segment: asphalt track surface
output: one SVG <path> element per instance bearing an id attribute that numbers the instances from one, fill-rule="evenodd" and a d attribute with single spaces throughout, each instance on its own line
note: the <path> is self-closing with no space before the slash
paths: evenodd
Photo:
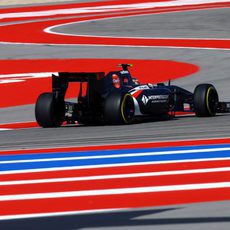
<path id="1" fill-rule="evenodd" d="M 229 136 L 229 124 L 230 120 L 228 115 L 221 115 L 214 118 L 204 118 L 186 117 L 168 121 L 136 124 L 130 126 L 106 127 L 75 127 L 61 128 L 60 130 L 52 129 L 45 130 L 41 129 L 9 131 L 1 135 L 4 143 L 1 148 L 21 147 L 26 148 L 31 148 L 34 144 L 38 147 L 68 146 L 70 143 L 75 145 L 113 143 L 125 142 L 148 141 L 160 141 L 185 138 L 186 139 L 209 138 L 225 137 Z M 220 100 L 228 101 L 230 97 L 229 88 L 230 83 L 229 68 L 230 53 L 228 50 L 196 49 L 167 48 L 101 47 L 81 47 L 77 46 L 63 47 L 56 46 L 8 45 L 1 45 L 2 50 L 0 58 L 5 59 L 29 59 L 52 58 L 124 58 L 167 60 L 172 60 L 192 63 L 200 67 L 200 71 L 188 77 L 176 80 L 174 83 L 193 91 L 197 84 L 206 82 L 214 84 L 218 91 Z M 179 31 L 177 37 L 182 37 L 187 29 L 186 36 L 200 37 L 205 32 L 212 37 L 217 34 L 219 38 L 226 38 L 230 33 L 229 25 L 230 11 L 227 7 L 227 9 L 202 10 L 189 12 L 171 13 L 159 15 L 153 15 L 104 20 L 70 25 L 54 28 L 55 32 L 85 34 L 108 36 L 130 36 L 133 32 L 137 36 L 139 30 L 136 28 L 141 28 L 139 33 L 143 36 L 149 37 L 150 36 L 155 37 L 157 32 L 158 37 L 175 37 L 175 31 Z M 34 120 L 34 105 L 30 106 L 6 108 L 1 109 L 0 123 L 4 123 L 30 121 Z M 199 26 L 201 20 L 203 26 L 196 30 L 192 29 Z M 162 20 L 163 29 L 161 31 L 159 24 Z M 99 131 L 100 135 L 95 136 Z M 119 138 L 119 133 L 123 135 Z M 189 23 L 194 26 L 189 26 Z"/>
<path id="2" fill-rule="evenodd" d="M 43 148 L 60 147 L 75 146 L 96 145 L 100 145 L 126 143 L 149 142 L 154 141 L 164 141 L 188 139 L 224 138 L 228 136 L 230 121 L 228 115 L 220 115 L 213 118 L 197 118 L 193 116 L 180 117 L 172 120 L 163 121 L 143 122 L 139 124 L 134 124 L 126 126 L 71 126 L 59 128 L 42 129 L 38 128 L 30 129 L 24 129 L 5 131 L 0 133 L 2 142 L 1 146 L 1 150 L 12 149 L 24 149 Z"/>
<path id="3" fill-rule="evenodd" d="M 218 202 L 198 204 L 168 206 L 144 209 L 138 209 L 127 211 L 123 211 L 109 212 L 101 214 L 75 215 L 73 216 L 61 216 L 52 218 L 12 220 L 3 222 L 1 226 L 6 230 L 17 229 L 17 226 L 22 226 L 24 230 L 35 229 L 35 230 L 44 229 L 70 230 L 85 229 L 120 229 L 131 229 L 135 230 L 142 229 L 157 229 L 161 230 L 176 229 L 180 230 L 187 229 L 199 229 L 208 228 L 211 230 L 221 229 L 220 230 L 228 229 L 230 220 L 228 207 L 230 202 L 226 201 L 227 202 Z"/>
<path id="4" fill-rule="evenodd" d="M 207 138 L 225 138 L 230 136 L 230 115 L 220 115 L 212 118 L 197 118 L 193 116 L 180 117 L 173 120 L 148 122 L 135 124 L 128 126 L 115 126 L 65 127 L 58 129 L 41 129 L 37 128 L 13 130 L 0 132 L 0 149 L 24 149 L 67 146 L 78 146 L 143 142 Z M 215 229 L 229 229 L 230 216 L 229 201 L 187 205 L 182 205 L 133 210 L 103 214 L 96 214 L 23 220 L 5 221 L 0 224 L 5 229 L 16 229 L 20 225 L 22 229 L 96 229 L 154 229 L 200 229 L 204 228 Z M 44 46 L 22 45 L 11 45 L 3 44 L 1 48 L 0 59 L 10 59 L 65 58 L 120 58 L 153 59 L 173 60 L 194 63 L 200 67 L 200 71 L 192 76 L 178 80 L 174 83 L 193 91 L 195 85 L 201 82 L 209 82 L 215 85 L 222 100 L 229 100 L 230 96 L 229 88 L 230 84 L 229 68 L 230 50 L 206 49 L 159 48 L 112 47 L 70 46 L 66 47 L 55 45 Z M 151 15 L 120 19 L 113 19 L 83 24 L 58 27 L 55 31 L 66 33 L 71 33 L 110 36 L 132 36 L 135 32 L 135 36 L 180 37 L 204 37 L 229 38 L 230 34 L 229 24 L 230 16 L 230 9 L 219 9 L 173 13 L 158 15 Z M 1 109 L 0 123 L 34 120 L 33 105 Z M 202 28 L 198 26 L 202 23 Z"/>

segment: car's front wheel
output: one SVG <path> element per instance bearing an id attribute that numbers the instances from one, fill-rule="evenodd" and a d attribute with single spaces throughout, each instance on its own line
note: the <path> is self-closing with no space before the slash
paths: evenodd
<path id="1" fill-rule="evenodd" d="M 128 124 L 132 122 L 134 117 L 135 110 L 134 103 L 132 96 L 128 93 L 123 93 L 119 91 L 115 91 L 110 94 L 105 100 L 104 109 L 104 119 L 106 124 L 116 125 L 121 124 Z"/>
<path id="2" fill-rule="evenodd" d="M 51 127 L 58 127 L 63 123 L 64 119 L 65 112 L 64 101 L 56 103 L 55 101 L 52 93 L 42 93 L 38 98 L 35 107 L 35 115 L 37 123 L 42 127 L 46 128 Z"/>
<path id="3" fill-rule="evenodd" d="M 200 84 L 195 88 L 194 95 L 194 109 L 196 116 L 200 117 L 204 117 L 215 116 L 216 114 L 217 109 L 219 100 L 218 98 L 218 94 L 214 86 L 210 84 Z"/>

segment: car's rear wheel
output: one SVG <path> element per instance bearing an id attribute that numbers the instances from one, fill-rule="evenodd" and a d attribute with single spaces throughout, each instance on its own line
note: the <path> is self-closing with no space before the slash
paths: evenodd
<path id="1" fill-rule="evenodd" d="M 214 86 L 210 84 L 200 84 L 195 88 L 194 95 L 194 109 L 196 116 L 200 117 L 204 117 L 215 116 L 216 114 L 219 99 L 218 98 L 218 94 Z"/>
<path id="2" fill-rule="evenodd" d="M 132 122 L 133 120 L 135 110 L 134 103 L 132 96 L 128 93 L 123 93 L 119 91 L 114 91 L 116 92 L 113 92 L 106 98 L 104 106 L 104 117 L 106 124 L 110 124 L 114 125 L 121 124 L 128 124 Z"/>
<path id="3" fill-rule="evenodd" d="M 35 115 L 37 123 L 42 127 L 46 128 L 51 127 L 60 127 L 64 120 L 65 110 L 65 108 L 64 101 L 60 102 L 55 102 L 54 98 L 52 93 L 42 93 L 38 98 L 35 107 Z"/>

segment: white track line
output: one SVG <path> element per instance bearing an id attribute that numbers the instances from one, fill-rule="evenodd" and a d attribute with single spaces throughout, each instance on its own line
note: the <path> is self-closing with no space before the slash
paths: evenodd
<path id="1" fill-rule="evenodd" d="M 79 14 L 92 13 L 109 12 L 113 12 L 127 10 L 133 10 L 152 9 L 162 7 L 171 7 L 186 6 L 190 6 L 190 5 L 194 6 L 202 4 L 221 3 L 225 3 L 230 2 L 230 0 L 171 0 L 173 1 L 159 2 L 135 3 L 115 5 L 102 6 L 90 7 L 85 7 L 73 8 L 63 9 L 47 10 L 24 12 L 8 13 L 4 13 L 0 14 L 0 19 L 15 18 L 21 18 L 34 17 L 34 16 L 38 17 L 51 16 L 60 15 Z"/>
<path id="2" fill-rule="evenodd" d="M 58 74 L 56 73 L 49 73 L 43 72 L 45 73 L 32 73 L 16 74 L 8 74 L 0 75 L 0 84 L 6 84 L 18 82 L 22 82 L 29 79 L 42 78 L 48 78 L 52 76 L 52 74 Z"/>
<path id="3" fill-rule="evenodd" d="M 116 158 L 133 157 L 146 156 L 165 155 L 178 154 L 197 153 L 207 152 L 208 153 L 213 152 L 226 151 L 230 151 L 230 147 L 226 147 L 222 148 L 216 148 L 196 149 L 183 150 L 165 151 L 153 152 L 135 153 L 119 154 L 115 154 L 111 155 L 111 154 L 106 155 L 102 155 L 96 156 L 98 155 L 91 156 L 71 157 L 54 158 L 40 159 L 19 160 L 12 160 L 0 161 L 0 164 L 14 164 L 23 163 L 42 162 L 62 161 L 82 160 L 95 159 L 103 159 Z"/>
<path id="4" fill-rule="evenodd" d="M 0 79 L 2 78 L 6 79 L 4 78 L 18 78 L 22 77 L 22 78 L 26 77 L 30 78 L 34 77 L 32 78 L 41 78 L 51 76 L 53 74 L 57 74 L 57 72 L 53 73 L 55 72 L 38 72 L 40 73 L 36 72 L 38 73 L 22 73 L 18 74 L 20 73 L 16 74 L 18 73 L 12 74 L 0 74 Z"/>
<path id="5" fill-rule="evenodd" d="M 85 181 L 99 180 L 116 179 L 128 178 L 149 177 L 157 176 L 176 175 L 192 174 L 201 173 L 222 172 L 226 172 L 230 171 L 230 167 L 224 167 L 220 168 L 213 168 L 203 169 L 183 170 L 166 171 L 158 172 L 139 173 L 123 174 L 103 175 L 98 176 L 94 176 L 76 177 L 61 178 L 49 179 L 42 179 L 26 180 L 12 181 L 0 182 L 0 186 L 13 185 L 33 184 L 50 183 L 64 182 Z"/>
<path id="6" fill-rule="evenodd" d="M 188 6 L 192 5 L 193 6 L 204 4 L 219 3 L 225 3 L 230 2 L 230 0 L 173 0 L 175 1 L 157 2 L 133 3 L 128 4 L 114 5 L 102 6 L 84 7 L 64 9 L 47 10 L 33 11 L 27 12 L 5 13 L 0 14 L 0 19 L 13 18 L 20 18 L 35 17 L 33 16 L 40 17 L 48 16 L 63 15 L 77 14 L 94 13 L 109 12 L 124 11 L 135 10 L 152 9 L 162 7 L 169 7 Z"/>
<path id="7" fill-rule="evenodd" d="M 89 19 L 79 21 L 64 23 L 48 27 L 43 31 L 50 34 L 68 36 L 82 37 L 97 38 L 106 38 L 127 39 L 141 39 L 145 40 L 154 39 L 177 40 L 189 40 L 193 41 L 198 40 L 213 40 L 230 41 L 230 39 L 228 38 L 211 38 L 193 37 L 195 38 L 185 37 L 145 37 L 117 36 L 101 35 L 81 34 L 75 34 L 60 32 L 54 32 L 53 29 L 60 27 L 78 24 L 82 24 L 90 22 L 101 21 L 111 20 L 118 19 L 147 16 L 154 15 L 159 15 L 163 14 L 176 13 L 188 11 L 196 11 L 205 10 L 203 9 L 198 9 L 194 10 L 182 10 L 166 12 L 156 13 L 151 14 L 147 13 L 140 14 L 136 15 L 126 15 L 122 16 L 110 15 L 105 18 Z M 212 10 L 213 8 L 209 9 Z"/>
<path id="8" fill-rule="evenodd" d="M 19 219 L 32 218 L 49 217 L 61 216 L 76 215 L 88 214 L 103 213 L 107 212 L 105 213 L 116 211 L 123 211 L 128 209 L 126 208 L 119 208 L 115 209 L 97 209 L 93 210 L 75 211 L 57 212 L 42 213 L 32 214 L 28 214 L 10 215 L 0 216 L 0 220 L 10 220 Z"/>
<path id="9" fill-rule="evenodd" d="M 63 167 L 43 168 L 34 169 L 18 170 L 0 171 L 0 175 L 19 174 L 29 173 L 40 172 L 46 172 L 61 171 L 70 170 L 89 169 L 94 169 L 112 167 L 131 166 L 149 165 L 160 164 L 172 164 L 179 163 L 196 162 L 200 162 L 219 161 L 226 161 L 230 160 L 230 157 L 226 157 L 222 158 L 218 157 L 220 158 L 212 158 L 196 159 L 182 160 L 158 161 L 141 162 L 137 163 L 127 163 L 111 164 L 97 165 L 83 166 Z"/>
<path id="10" fill-rule="evenodd" d="M 108 45 L 104 44 L 100 45 L 96 44 L 66 44 L 46 43 L 31 43 L 25 42 L 27 43 L 19 42 L 6 42 L 0 41 L 0 44 L 21 45 L 27 45 L 25 46 L 31 45 L 44 46 L 42 45 L 59 46 L 71 46 L 76 47 L 74 46 L 83 47 L 110 47 L 139 48 L 154 48 L 154 49 L 158 48 L 163 49 L 161 48 L 170 49 L 181 49 L 208 50 L 229 51 L 230 49 L 230 48 L 212 48 L 196 47 L 166 46 L 154 46 L 134 45 Z M 196 9 L 191 9 L 181 10 L 169 12 L 153 13 L 156 14 L 176 13 L 179 12 L 192 11 L 209 10 L 223 8 L 229 8 L 227 7 L 222 7 L 210 8 L 206 7 L 208 8 Z M 135 15 L 119 16 L 109 16 L 103 19 L 95 19 L 94 21 L 97 20 L 103 20 L 121 18 L 133 17 L 137 17 L 147 15 L 151 15 L 148 13 L 144 13 L 142 14 Z M 70 24 L 72 23 L 63 23 L 65 24 L 61 24 L 49 27 L 44 30 L 45 32 L 54 34 L 59 35 L 66 35 L 64 34 L 51 31 L 52 29 L 53 28 L 64 25 Z M 93 20 L 86 20 L 79 22 L 74 22 L 77 23 L 81 23 Z M 230 2 L 230 0 L 225 0 L 227 1 L 222 1 L 225 2 Z M 76 34 L 73 36 L 81 36 Z M 227 39 L 219 39 L 222 40 L 229 40 Z M 218 2 L 220 1 L 216 1 L 214 2 Z M 206 1 L 210 2 L 209 0 Z M 186 39 L 188 38 L 183 38 Z M 201 39 L 203 38 L 198 38 Z"/>
<path id="11" fill-rule="evenodd" d="M 144 193 L 164 192 L 179 191 L 192 190 L 209 189 L 226 188 L 230 188 L 230 182 L 218 182 L 216 183 L 208 183 L 177 185 L 164 186 L 142 187 L 126 188 L 114 189 L 92 190 L 74 191 L 68 192 L 64 192 L 42 193 L 29 194 L 11 195 L 1 195 L 0 197 L 0 201 L 29 200 L 39 199 L 60 198 L 80 197 L 87 196 L 93 196 L 114 195 Z"/>
<path id="12" fill-rule="evenodd" d="M 116 47 L 125 48 L 146 48 L 151 49 L 149 48 L 158 49 L 182 49 L 195 50 L 199 50 L 222 51 L 229 51 L 230 49 L 230 48 L 212 48 L 196 47 L 192 47 L 174 46 L 156 46 L 138 45 L 112 45 L 100 44 L 102 45 L 94 44 L 66 44 L 48 43 L 31 43 L 13 42 L 1 42 L 0 40 L 0 44 L 13 45 L 23 45 L 27 46 L 31 45 L 42 46 L 46 45 L 53 46 L 57 46 L 78 47 L 113 47 L 118 48 Z"/>

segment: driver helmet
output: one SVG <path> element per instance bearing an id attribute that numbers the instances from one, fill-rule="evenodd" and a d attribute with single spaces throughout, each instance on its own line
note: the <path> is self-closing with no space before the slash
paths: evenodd
<path id="1" fill-rule="evenodd" d="M 132 78 L 132 80 L 135 86 L 139 86 L 140 85 L 140 81 L 136 78 Z"/>

